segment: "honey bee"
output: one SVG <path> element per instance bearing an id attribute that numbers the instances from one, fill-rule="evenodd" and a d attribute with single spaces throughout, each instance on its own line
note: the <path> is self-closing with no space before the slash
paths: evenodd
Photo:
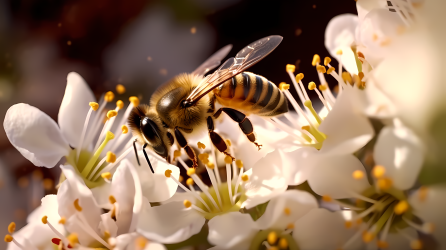
<path id="1" fill-rule="evenodd" d="M 177 76 L 168 82 L 160 86 L 151 97 L 149 105 L 142 104 L 134 108 L 128 117 L 128 122 L 136 138 L 134 145 L 136 154 L 136 140 L 143 144 L 143 150 L 148 146 L 157 154 L 170 162 L 170 149 L 175 142 L 185 151 L 195 167 L 197 166 L 197 158 L 195 153 L 188 143 L 186 138 L 207 129 L 212 143 L 219 151 L 233 158 L 227 151 L 228 147 L 222 137 L 214 131 L 214 120 L 224 112 L 233 120 L 238 123 L 242 131 L 252 143 L 260 149 L 262 145 L 257 143 L 252 123 L 246 115 L 253 114 L 265 117 L 272 117 L 288 112 L 288 106 L 287 99 L 277 86 L 263 77 L 249 72 L 243 72 L 262 59 L 274 50 L 282 40 L 282 36 L 268 36 L 250 44 L 237 53 L 235 58 L 230 58 L 218 68 L 215 72 L 204 77 L 208 71 L 220 65 L 221 61 L 233 47 L 229 44 L 218 51 L 191 73 L 184 73 Z M 215 102 L 217 102 L 223 107 L 215 111 Z M 143 151 L 147 161 L 150 165 L 146 152 Z"/>

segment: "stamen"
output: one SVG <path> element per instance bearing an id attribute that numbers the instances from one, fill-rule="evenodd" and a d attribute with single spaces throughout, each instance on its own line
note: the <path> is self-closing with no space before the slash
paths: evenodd
<path id="1" fill-rule="evenodd" d="M 312 105 L 312 104 L 311 100 L 307 100 L 304 102 L 304 106 L 306 106 L 310 111 L 319 124 L 323 123 L 322 122 L 322 119 L 320 117 L 314 109 Z"/>
<path id="2" fill-rule="evenodd" d="M 127 126 L 125 125 L 123 125 L 121 126 L 122 134 L 127 134 L 128 132 L 129 131 Z"/>
<path id="3" fill-rule="evenodd" d="M 110 245 L 102 239 L 90 225 L 85 217 L 83 213 L 81 213 L 82 209 L 82 207 L 80 207 L 78 203 L 78 199 L 76 199 L 74 203 L 74 205 L 75 209 L 79 212 L 77 214 L 79 218 L 79 222 L 78 220 L 77 222 L 82 229 L 89 234 L 99 242 L 109 249 L 111 249 Z M 69 236 L 68 239 L 69 241 L 72 246 L 71 241 Z M 76 237 L 77 239 L 77 234 Z"/>
<path id="4" fill-rule="evenodd" d="M 226 166 L 227 180 L 228 190 L 229 198 L 231 202 L 231 205 L 234 205 L 234 202 L 232 198 L 232 190 L 231 173 L 231 168 L 232 158 L 230 156 L 226 156 L 225 158 Z"/>
<path id="5" fill-rule="evenodd" d="M 295 75 L 294 77 L 294 72 L 295 66 L 290 64 L 289 63 L 286 67 L 286 70 L 290 77 L 296 90 L 298 94 L 299 98 L 302 102 L 306 100 L 304 97 L 302 90 L 298 85 L 297 80 Z M 287 89 L 282 89 L 280 90 L 284 91 Z M 292 69 L 294 70 L 289 70 Z M 303 79 L 303 74 L 302 77 Z"/>
<path id="6" fill-rule="evenodd" d="M 8 231 L 11 235 L 12 234 L 15 232 L 16 226 L 15 222 L 11 222 L 8 226 Z"/>
<path id="7" fill-rule="evenodd" d="M 23 250 L 27 249 L 26 248 L 15 240 L 11 235 L 7 234 L 6 236 L 5 234 L 4 241 L 8 243 L 13 242 L 18 246 L 16 247 L 18 247 Z"/>
<path id="8" fill-rule="evenodd" d="M 320 65 L 319 64 L 316 68 L 319 74 L 320 73 L 326 73 L 326 70 L 324 66 Z"/>
<path id="9" fill-rule="evenodd" d="M 79 242 L 78 237 L 76 233 L 71 233 L 67 238 L 69 242 L 70 245 L 73 246 L 77 245 Z"/>
<path id="10" fill-rule="evenodd" d="M 382 232 L 380 236 L 380 239 L 379 239 L 378 244 L 381 244 L 379 243 L 379 242 L 383 242 L 384 243 L 380 243 L 384 245 L 385 245 L 386 242 L 385 241 L 386 238 L 390 229 L 390 227 L 392 223 L 394 216 L 393 212 L 390 217 L 387 221 Z M 382 248 L 384 247 L 379 247 Z"/>
<path id="11" fill-rule="evenodd" d="M 194 184 L 194 182 L 192 178 L 188 178 L 186 181 L 186 184 L 189 186 L 193 186 Z"/>
<path id="12" fill-rule="evenodd" d="M 355 170 L 352 174 L 353 178 L 357 180 L 363 179 L 365 175 L 363 171 L 359 170 Z"/>
<path id="13" fill-rule="evenodd" d="M 243 170 L 243 166 L 241 166 L 240 171 L 240 173 L 237 179 L 234 191 L 236 194 L 238 191 L 238 189 L 242 178 Z M 234 195 L 233 199 L 234 203 L 236 199 L 236 195 Z"/>
<path id="14" fill-rule="evenodd" d="M 267 241 L 270 245 L 274 245 L 277 241 L 278 240 L 278 236 L 276 232 L 274 231 L 273 231 L 269 233 L 267 237 Z"/>
<path id="15" fill-rule="evenodd" d="M 399 234 L 406 238 L 406 239 L 410 241 L 410 243 L 411 249 L 416 250 L 421 250 L 423 245 L 421 241 L 412 237 L 405 232 L 399 229 L 400 228 L 395 228 Z"/>
<path id="16" fill-rule="evenodd" d="M 280 238 L 279 242 L 278 243 L 279 248 L 282 249 L 288 249 L 288 241 L 284 238 Z"/>
<path id="17" fill-rule="evenodd" d="M 42 223 L 48 225 L 51 230 L 62 240 L 64 245 L 67 246 L 68 244 L 68 239 L 61 233 L 48 221 L 48 217 L 47 216 L 43 216 L 42 219 Z"/>
<path id="18" fill-rule="evenodd" d="M 247 182 L 249 179 L 248 175 L 245 174 L 241 176 L 242 181 Z"/>
<path id="19" fill-rule="evenodd" d="M 331 58 L 329 57 L 325 57 L 324 60 L 324 65 L 326 66 L 331 62 Z"/>
<path id="20" fill-rule="evenodd" d="M 76 161 L 78 161 L 80 155 L 81 149 L 82 151 L 85 136 L 88 125 L 91 115 L 92 111 L 96 111 L 97 110 L 99 106 L 98 103 L 94 102 L 90 102 L 89 104 L 91 108 L 89 110 L 86 117 L 81 135 L 79 143 L 79 145 L 77 145 L 76 157 Z"/>
<path id="21" fill-rule="evenodd" d="M 205 149 L 206 148 L 205 144 L 204 144 L 200 142 L 198 142 L 197 145 L 199 149 Z"/>
<path id="22" fill-rule="evenodd" d="M 393 183 L 391 179 L 389 178 L 382 178 L 377 180 L 377 185 L 381 190 L 385 191 L 391 188 Z"/>
<path id="23" fill-rule="evenodd" d="M 407 218 L 405 217 L 407 216 L 402 216 L 402 218 L 408 225 L 412 227 L 418 231 L 423 232 L 427 234 L 430 234 L 434 232 L 435 226 L 433 223 L 425 223 L 422 225 L 420 225 Z"/>
<path id="24" fill-rule="evenodd" d="M 270 119 L 264 119 L 269 122 L 275 126 L 278 127 L 285 132 L 286 132 L 292 136 L 296 139 L 299 140 L 300 143 L 305 144 L 306 142 L 306 140 L 299 135 L 298 135 L 296 131 L 294 131 L 294 128 L 291 128 L 285 124 L 284 124 L 279 120 L 275 118 Z M 297 130 L 303 134 L 304 132 L 299 129 L 299 127 L 297 127 L 296 130 Z"/>
<path id="25" fill-rule="evenodd" d="M 114 93 L 112 91 L 108 91 L 104 96 L 104 100 L 107 102 L 109 102 L 113 101 L 114 97 Z"/>
<path id="26" fill-rule="evenodd" d="M 312 66 L 315 66 L 320 63 L 320 58 L 318 54 L 315 54 L 312 61 Z"/>
<path id="27" fill-rule="evenodd" d="M 114 163 L 111 163 L 105 167 L 105 168 L 101 170 L 99 176 L 97 173 L 96 175 L 98 176 L 94 176 L 91 178 L 95 181 L 97 181 L 98 180 L 102 173 L 111 172 L 117 164 L 117 163 L 121 162 L 121 160 L 125 158 L 133 149 L 133 147 L 132 146 L 128 146 L 126 150 L 118 157 Z M 129 141 L 133 142 L 133 139 L 132 139 Z"/>
<path id="28" fill-rule="evenodd" d="M 396 215 L 400 215 L 404 213 L 409 209 L 409 205 L 407 201 L 403 200 L 401 200 L 401 202 L 400 200 L 394 208 L 394 211 Z"/>
<path id="29" fill-rule="evenodd" d="M 125 93 L 126 89 L 122 84 L 118 84 L 117 86 L 116 84 L 116 91 L 118 94 L 122 94 Z"/>
<path id="30" fill-rule="evenodd" d="M 352 84 L 353 82 L 352 78 L 350 74 L 351 73 L 346 72 L 342 72 L 342 78 L 346 84 L 347 83 Z"/>
<path id="31" fill-rule="evenodd" d="M 323 104 L 325 108 L 329 111 L 331 110 L 330 106 L 328 104 L 325 99 L 316 87 L 316 84 L 314 82 L 310 82 L 308 86 L 309 90 L 315 90 L 315 91 L 317 94 L 319 98 Z M 319 85 L 322 86 L 324 85 Z"/>
<path id="32" fill-rule="evenodd" d="M 192 203 L 188 200 L 184 200 L 183 205 L 187 208 L 188 208 L 192 206 Z"/>
<path id="33" fill-rule="evenodd" d="M 222 184 L 221 179 L 218 169 L 218 166 L 216 161 L 216 155 L 215 148 L 212 144 L 210 145 L 211 151 L 211 155 L 213 156 L 212 159 L 212 164 L 213 162 L 214 166 L 217 166 L 213 171 L 215 174 L 216 180 L 219 186 L 220 185 Z M 212 185 L 214 185 L 213 183 Z"/>
<path id="34" fill-rule="evenodd" d="M 289 215 L 291 214 L 291 209 L 289 207 L 285 207 L 283 213 L 284 211 L 284 214 L 288 216 Z"/>
<path id="35" fill-rule="evenodd" d="M 96 162 L 108 142 L 114 138 L 114 134 L 109 131 L 106 134 L 106 135 L 104 140 L 97 150 L 93 156 L 89 161 L 82 171 L 82 173 L 80 173 L 84 176 L 88 176 L 86 175 L 89 174 L 93 167 L 95 162 Z"/>
<path id="36" fill-rule="evenodd" d="M 66 218 L 62 216 L 59 221 L 58 223 L 64 225 L 66 222 Z"/>

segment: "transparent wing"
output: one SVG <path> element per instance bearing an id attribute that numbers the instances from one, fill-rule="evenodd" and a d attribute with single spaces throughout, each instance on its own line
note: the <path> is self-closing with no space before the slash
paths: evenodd
<path id="1" fill-rule="evenodd" d="M 211 56 L 194 71 L 191 73 L 202 76 L 204 75 L 211 70 L 220 65 L 222 59 L 226 57 L 229 52 L 232 48 L 231 44 L 222 48 Z"/>
<path id="2" fill-rule="evenodd" d="M 280 36 L 268 36 L 250 44 L 237 53 L 236 57 L 229 58 L 218 70 L 204 78 L 200 84 L 194 90 L 185 101 L 186 105 L 191 105 L 196 102 L 212 90 L 222 84 L 229 79 L 244 71 L 262 59 L 274 50 L 279 45 L 283 38 Z"/>

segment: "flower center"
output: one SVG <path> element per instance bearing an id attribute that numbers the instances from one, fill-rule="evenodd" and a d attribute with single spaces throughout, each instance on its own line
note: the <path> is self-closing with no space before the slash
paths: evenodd
<path id="1" fill-rule="evenodd" d="M 252 241 L 249 249 L 252 250 L 300 250 L 297 244 L 291 235 L 287 231 L 270 229 L 268 230 L 263 230 L 258 232 L 254 237 Z"/>

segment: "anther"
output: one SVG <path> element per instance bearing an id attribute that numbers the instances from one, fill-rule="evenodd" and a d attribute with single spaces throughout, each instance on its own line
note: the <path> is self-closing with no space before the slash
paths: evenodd
<path id="1" fill-rule="evenodd" d="M 363 241 L 366 243 L 367 243 L 371 242 L 374 238 L 375 237 L 374 234 L 371 233 L 367 231 L 365 231 L 362 236 Z"/>
<path id="2" fill-rule="evenodd" d="M 240 160 L 236 160 L 236 165 L 238 168 L 242 168 L 243 166 L 243 162 Z"/>
<path id="3" fill-rule="evenodd" d="M 116 105 L 119 109 L 123 109 L 124 105 L 124 102 L 122 100 L 118 100 L 116 103 Z"/>
<path id="4" fill-rule="evenodd" d="M 286 82 L 281 82 L 279 85 L 279 89 L 283 91 L 288 90 L 290 87 L 290 85 L 285 83 Z"/>
<path id="5" fill-rule="evenodd" d="M 109 202 L 112 204 L 116 203 L 116 198 L 112 195 L 110 195 L 109 198 Z"/>
<path id="6" fill-rule="evenodd" d="M 186 208 L 190 208 L 192 205 L 192 203 L 188 200 L 184 200 L 183 204 Z"/>
<path id="7" fill-rule="evenodd" d="M 187 171 L 187 175 L 189 176 L 193 176 L 191 175 L 195 174 L 195 169 L 193 168 L 189 168 Z"/>
<path id="8" fill-rule="evenodd" d="M 286 228 L 289 229 L 294 229 L 294 224 L 293 223 L 289 223 Z"/>
<path id="9" fill-rule="evenodd" d="M 384 175 L 386 171 L 384 167 L 380 165 L 376 165 L 372 170 L 372 173 L 375 178 L 382 178 Z"/>
<path id="10" fill-rule="evenodd" d="M 318 54 L 315 54 L 312 61 L 312 65 L 315 66 L 319 63 L 320 63 L 320 58 Z"/>
<path id="11" fill-rule="evenodd" d="M 134 107 L 138 106 L 140 102 L 138 98 L 135 96 L 131 96 L 130 98 L 129 96 L 129 100 L 133 105 Z"/>
<path id="12" fill-rule="evenodd" d="M 181 151 L 179 150 L 175 150 L 174 153 L 174 158 L 180 157 L 181 155 Z"/>
<path id="13" fill-rule="evenodd" d="M 320 73 L 326 73 L 326 68 L 322 65 L 318 65 L 316 68 L 319 74 Z"/>
<path id="14" fill-rule="evenodd" d="M 411 249 L 416 250 L 421 250 L 423 248 L 423 244 L 422 244 L 421 240 L 417 239 L 418 240 L 414 240 L 410 242 L 410 245 Z"/>
<path id="15" fill-rule="evenodd" d="M 111 91 L 109 91 L 105 94 L 104 99 L 106 102 L 110 102 L 113 101 L 114 97 L 114 93 Z"/>
<path id="16" fill-rule="evenodd" d="M 288 247 L 288 243 L 286 239 L 284 238 L 280 238 L 279 242 L 278 243 L 279 248 L 282 249 L 287 249 Z"/>
<path id="17" fill-rule="evenodd" d="M 75 209 L 80 212 L 82 211 L 82 208 L 79 204 L 79 199 L 76 199 L 73 204 L 74 204 Z"/>
<path id="18" fill-rule="evenodd" d="M 66 218 L 65 217 L 61 217 L 58 223 L 64 225 L 66 222 Z"/>
<path id="19" fill-rule="evenodd" d="M 6 236 L 5 234 L 4 241 L 8 243 L 13 241 L 13 237 L 11 235 L 7 234 Z"/>
<path id="20" fill-rule="evenodd" d="M 215 165 L 211 162 L 209 162 L 206 164 L 209 169 L 214 169 Z"/>
<path id="21" fill-rule="evenodd" d="M 11 233 L 11 234 L 15 232 L 16 226 L 15 222 L 11 222 L 8 226 L 8 232 Z"/>
<path id="22" fill-rule="evenodd" d="M 69 242 L 69 243 L 71 246 L 75 246 L 79 241 L 78 242 L 78 237 L 76 233 L 71 233 L 67 238 Z"/>
<path id="23" fill-rule="evenodd" d="M 48 217 L 47 216 L 43 216 L 41 220 L 43 224 L 47 224 L 48 222 L 47 218 L 48 220 Z"/>
<path id="24" fill-rule="evenodd" d="M 111 235 L 109 231 L 107 230 L 105 230 L 104 233 L 104 238 L 107 239 L 111 237 Z"/>
<path id="25" fill-rule="evenodd" d="M 319 87 L 319 90 L 323 91 L 327 90 L 327 85 L 319 85 L 318 89 Z"/>
<path id="26" fill-rule="evenodd" d="M 138 249 L 145 249 L 146 246 L 148 241 L 147 239 L 141 236 L 136 239 L 136 244 L 138 247 Z"/>
<path id="27" fill-rule="evenodd" d="M 351 76 L 348 72 L 344 71 L 342 74 L 342 77 L 345 83 L 352 83 L 353 81 Z"/>
<path id="28" fill-rule="evenodd" d="M 352 221 L 346 221 L 344 224 L 345 228 L 349 229 L 350 228 L 351 228 L 353 224 Z"/>
<path id="29" fill-rule="evenodd" d="M 330 67 L 327 71 L 327 74 L 331 74 L 334 70 L 335 72 L 335 68 L 334 67 Z"/>
<path id="30" fill-rule="evenodd" d="M 114 163 L 116 160 L 116 156 L 113 152 L 109 151 L 108 153 L 107 151 L 106 158 L 106 162 L 110 163 Z"/>
<path id="31" fill-rule="evenodd" d="M 101 174 L 101 176 L 102 178 L 107 180 L 111 180 L 112 176 L 110 172 L 105 172 Z"/>
<path id="32" fill-rule="evenodd" d="M 291 209 L 287 207 L 285 207 L 283 212 L 284 212 L 285 215 L 290 215 L 291 213 Z"/>
<path id="33" fill-rule="evenodd" d="M 389 244 L 385 241 L 382 240 L 378 240 L 377 243 L 378 248 L 383 249 L 384 249 L 388 248 Z"/>
<path id="34" fill-rule="evenodd" d="M 116 116 L 117 115 L 117 111 L 113 110 L 111 110 L 107 112 L 107 118 L 109 118 L 109 119 Z"/>
<path id="35" fill-rule="evenodd" d="M 205 149 L 206 148 L 205 144 L 204 144 L 200 142 L 198 142 L 197 145 L 199 149 Z"/>
<path id="36" fill-rule="evenodd" d="M 400 215 L 404 213 L 409 209 L 409 205 L 407 201 L 403 200 L 401 200 L 401 202 L 400 200 L 394 208 L 394 211 L 396 215 Z"/>
<path id="37" fill-rule="evenodd" d="M 387 178 L 382 178 L 377 181 L 377 183 L 378 187 L 382 190 L 384 190 L 384 191 L 389 189 L 390 188 L 391 188 L 393 183 L 391 179 Z"/>
<path id="38" fill-rule="evenodd" d="M 118 94 L 122 94 L 125 93 L 126 89 L 123 85 L 119 84 L 117 85 L 116 86 L 116 91 Z"/>
<path id="39" fill-rule="evenodd" d="M 314 90 L 316 88 L 316 84 L 314 82 L 310 82 L 308 85 L 308 89 L 310 90 Z"/>
<path id="40" fill-rule="evenodd" d="M 303 79 L 304 78 L 304 74 L 302 73 L 300 73 L 296 75 L 296 80 L 299 81 Z"/>
<path id="41" fill-rule="evenodd" d="M 129 130 L 127 126 L 125 125 L 123 125 L 121 126 L 122 134 L 127 134 Z"/>
<path id="42" fill-rule="evenodd" d="M 325 57 L 324 60 L 324 65 L 326 66 L 331 62 L 331 58 L 329 57 Z"/>
<path id="43" fill-rule="evenodd" d="M 183 176 L 180 175 L 178 180 L 180 181 L 178 182 L 182 182 L 184 180 Z"/>
<path id="44" fill-rule="evenodd" d="M 186 184 L 190 186 L 194 185 L 194 180 L 192 178 L 188 178 L 186 181 Z"/>
<path id="45" fill-rule="evenodd" d="M 241 176 L 242 181 L 246 182 L 246 181 L 250 180 L 249 179 L 248 175 L 245 174 Z"/>
<path id="46" fill-rule="evenodd" d="M 110 140 L 114 139 L 114 134 L 112 132 L 108 131 L 107 130 L 105 138 L 107 141 Z"/>
<path id="47" fill-rule="evenodd" d="M 207 159 L 209 158 L 209 154 L 207 153 L 201 153 L 203 154 L 199 154 L 198 157 L 200 160 Z"/>
<path id="48" fill-rule="evenodd" d="M 172 177 L 171 176 L 172 170 L 169 169 L 165 171 L 165 176 L 168 178 Z"/>
<path id="49" fill-rule="evenodd" d="M 336 52 L 337 55 L 342 55 L 343 53 L 343 51 L 341 50 L 339 50 L 337 51 Z"/>
<path id="50" fill-rule="evenodd" d="M 232 157 L 228 156 L 227 155 L 224 159 L 224 160 L 226 164 L 231 164 L 232 160 Z"/>
<path id="51" fill-rule="evenodd" d="M 364 73 L 363 72 L 359 72 L 358 75 L 361 81 L 364 77 Z"/>
<path id="52" fill-rule="evenodd" d="M 99 104 L 95 102 L 90 102 L 89 105 L 95 112 L 99 107 Z"/>
<path id="53" fill-rule="evenodd" d="M 232 144 L 230 139 L 227 139 L 226 142 L 227 146 L 229 146 L 229 148 Z"/>
<path id="54" fill-rule="evenodd" d="M 353 178 L 357 180 L 363 179 L 364 177 L 364 172 L 360 170 L 355 170 L 352 174 Z"/>
<path id="55" fill-rule="evenodd" d="M 278 237 L 276 232 L 273 231 L 271 232 L 267 235 L 267 241 L 270 245 L 274 245 L 277 241 Z"/>
<path id="56" fill-rule="evenodd" d="M 294 73 L 295 71 L 296 66 L 291 64 L 287 64 L 286 67 L 286 71 L 289 72 Z"/>
<path id="57" fill-rule="evenodd" d="M 421 201 L 425 201 L 427 197 L 428 193 L 428 188 L 426 186 L 422 186 L 419 188 L 418 195 L 418 199 Z"/>
<path id="58" fill-rule="evenodd" d="M 323 201 L 327 202 L 331 202 L 333 200 L 331 196 L 327 195 L 323 195 L 322 198 Z"/>

